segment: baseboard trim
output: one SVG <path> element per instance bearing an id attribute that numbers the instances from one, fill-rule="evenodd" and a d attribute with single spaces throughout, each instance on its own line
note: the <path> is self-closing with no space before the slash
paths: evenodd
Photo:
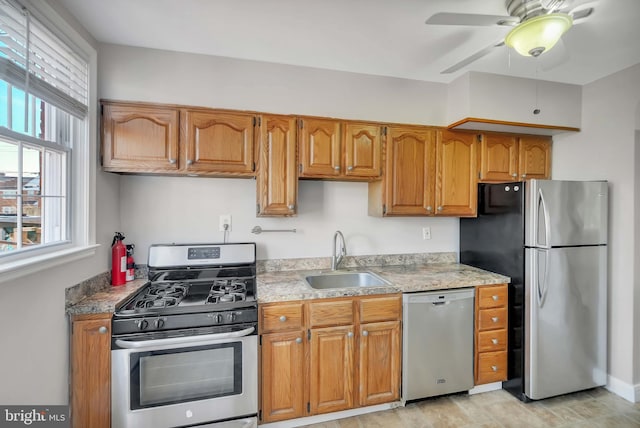
<path id="1" fill-rule="evenodd" d="M 640 402 L 640 384 L 635 385 L 629 384 L 608 374 L 607 383 L 605 386 L 606 389 L 627 400 L 633 403 L 637 403 Z"/>
<path id="2" fill-rule="evenodd" d="M 402 403 L 399 401 L 394 402 L 371 406 L 352 409 L 336 412 L 294 419 L 283 421 L 261 424 L 259 428 L 293 428 L 311 424 L 316 424 L 339 419 L 350 417 L 401 407 Z"/>
<path id="3" fill-rule="evenodd" d="M 468 391 L 469 395 L 493 391 L 502 389 L 502 382 L 496 382 L 492 383 L 474 386 L 473 388 Z"/>

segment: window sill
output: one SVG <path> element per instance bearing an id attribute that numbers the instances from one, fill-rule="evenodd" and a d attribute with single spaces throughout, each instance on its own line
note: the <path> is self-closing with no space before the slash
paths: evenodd
<path id="1" fill-rule="evenodd" d="M 100 244 L 93 244 L 88 246 L 78 247 L 74 247 L 24 258 L 0 264 L 0 284 L 12 280 L 67 263 L 94 255 Z"/>

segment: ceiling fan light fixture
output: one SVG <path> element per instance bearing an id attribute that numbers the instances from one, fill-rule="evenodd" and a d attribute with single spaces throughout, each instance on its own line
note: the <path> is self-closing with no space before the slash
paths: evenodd
<path id="1" fill-rule="evenodd" d="M 561 37 L 572 25 L 573 21 L 570 15 L 563 13 L 553 13 L 534 17 L 523 22 L 511 30 L 507 35 L 505 39 L 505 44 L 510 47 L 514 48 L 520 55 L 536 57 L 552 48 L 558 42 Z"/>

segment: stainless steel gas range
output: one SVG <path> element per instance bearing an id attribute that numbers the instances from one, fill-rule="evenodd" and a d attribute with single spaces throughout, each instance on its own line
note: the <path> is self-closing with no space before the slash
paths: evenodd
<path id="1" fill-rule="evenodd" d="M 224 428 L 257 426 L 258 395 L 257 320 L 255 243 L 235 244 L 186 244 L 152 245 L 149 250 L 149 283 L 114 311 L 112 330 L 112 428 L 150 428 L 194 426 Z"/>

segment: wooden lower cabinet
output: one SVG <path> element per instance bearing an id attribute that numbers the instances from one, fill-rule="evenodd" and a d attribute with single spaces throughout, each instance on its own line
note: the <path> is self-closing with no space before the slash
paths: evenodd
<path id="1" fill-rule="evenodd" d="M 398 400 L 400 395 L 401 356 L 400 352 L 401 322 L 401 295 L 386 295 L 378 297 L 374 296 L 339 298 L 265 304 L 260 307 L 259 327 L 261 334 L 260 360 L 261 364 L 261 401 L 260 422 L 264 423 L 343 410 Z"/>
<path id="2" fill-rule="evenodd" d="M 309 379 L 310 399 L 310 414 L 326 413 L 353 408 L 354 364 L 355 349 L 354 326 L 346 326 L 311 329 L 310 350 L 310 375 Z"/>
<path id="3" fill-rule="evenodd" d="M 304 331 L 294 331 L 292 332 L 266 334 L 262 336 L 261 349 L 262 356 L 261 360 L 262 370 L 262 414 L 263 420 L 272 422 L 287 419 L 302 417 L 305 413 L 304 381 L 305 377 L 304 366 L 305 354 Z"/>
<path id="4" fill-rule="evenodd" d="M 70 388 L 71 420 L 72 428 L 109 428 L 111 424 L 111 363 L 110 359 L 111 351 L 111 314 L 97 314 L 72 317 L 71 328 L 71 384 Z"/>
<path id="5" fill-rule="evenodd" d="M 478 385 L 507 380 L 507 316 L 508 292 L 507 283 L 498 285 L 482 286 L 477 288 L 475 314 L 476 319 L 475 326 L 475 354 L 474 358 L 475 364 L 475 384 Z"/>

